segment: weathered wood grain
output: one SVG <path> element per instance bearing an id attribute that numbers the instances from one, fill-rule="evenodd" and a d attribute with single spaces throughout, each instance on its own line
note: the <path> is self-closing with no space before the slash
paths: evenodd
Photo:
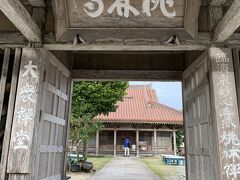
<path id="1" fill-rule="evenodd" d="M 9 174 L 8 180 L 29 180 L 29 176 L 26 174 L 21 174 L 23 175 L 17 174 Z"/>
<path id="2" fill-rule="evenodd" d="M 26 39 L 21 33 L 17 32 L 0 32 L 0 44 L 13 44 L 20 45 L 20 44 L 24 45 L 24 44 L 26 45 L 27 44 L 27 40 Z"/>
<path id="3" fill-rule="evenodd" d="M 0 9 L 8 18 L 30 42 L 40 42 L 41 40 L 41 32 L 40 30 L 29 14 L 25 7 L 23 6 L 19 0 L 1 0 L 0 7 Z"/>
<path id="4" fill-rule="evenodd" d="M 48 91 L 53 92 L 51 93 L 55 94 L 61 98 L 66 101 L 68 100 L 68 95 L 64 93 L 54 86 L 52 84 L 45 82 L 45 87 L 46 87 Z"/>
<path id="5" fill-rule="evenodd" d="M 68 69 L 66 69 L 68 68 L 64 66 L 60 61 L 61 60 L 58 60 L 55 56 L 51 54 L 52 59 L 51 57 L 49 60 L 50 62 L 58 68 L 61 72 L 62 73 L 67 77 L 69 78 L 70 77 L 70 73 Z"/>
<path id="6" fill-rule="evenodd" d="M 222 9 L 222 7 L 217 7 L 209 6 L 208 8 L 209 22 L 208 20 L 209 26 L 209 32 L 211 32 L 219 22 L 221 19 L 223 14 Z"/>
<path id="7" fill-rule="evenodd" d="M 68 82 L 68 90 L 69 98 L 67 102 L 67 106 L 68 108 L 66 110 L 67 118 L 68 118 L 65 130 L 64 132 L 66 136 L 65 137 L 65 143 L 64 145 L 66 150 L 68 149 L 69 149 L 70 144 L 69 143 L 67 140 L 69 139 L 70 135 L 70 126 L 71 112 L 72 96 L 73 90 L 72 92 L 73 86 L 73 82 L 74 81 L 70 80 Z M 63 162 L 64 166 L 63 169 L 64 173 L 62 174 L 62 178 L 65 179 L 67 177 L 66 172 L 67 172 L 68 156 L 68 152 L 66 151 L 64 153 L 64 164 Z M 69 78 L 72 79 L 72 75 L 70 74 Z"/>
<path id="8" fill-rule="evenodd" d="M 105 81 L 110 80 L 152 80 L 173 81 L 177 81 L 181 80 L 181 78 L 182 72 L 178 71 L 150 70 L 72 70 L 72 78 L 75 80 L 95 80 L 100 79 Z"/>
<path id="9" fill-rule="evenodd" d="M 70 91 L 69 82 L 70 73 L 67 69 L 52 53 L 48 52 L 47 57 L 45 69 L 44 87 L 43 98 L 41 108 L 42 114 L 39 126 L 38 137 L 38 145 L 41 150 L 37 154 L 36 164 L 35 169 L 35 175 L 36 179 L 52 179 L 57 172 L 62 173 L 58 175 L 64 178 L 64 170 L 66 147 L 66 137 L 68 130 L 68 125 L 69 123 L 68 118 L 69 100 L 70 102 L 69 95 Z"/>
<path id="10" fill-rule="evenodd" d="M 206 52 L 198 58 L 184 71 L 183 76 L 183 93 L 184 111 L 185 139 L 185 144 L 187 163 L 187 179 L 217 179 L 211 164 L 214 161 L 213 156 L 213 145 L 212 128 L 210 115 L 211 111 L 210 107 L 210 103 L 208 75 L 208 56 Z M 204 161 L 201 160 L 204 159 Z"/>
<path id="11" fill-rule="evenodd" d="M 45 8 L 41 7 L 34 7 L 33 9 L 32 18 L 39 28 L 41 32 L 42 30 L 43 32 L 44 28 L 46 15 Z"/>
<path id="12" fill-rule="evenodd" d="M 1 24 L 0 29 L 1 32 L 15 32 L 19 30 L 11 23 L 11 21 L 2 13 L 4 12 L 0 11 L 0 20 Z"/>
<path id="13" fill-rule="evenodd" d="M 236 81 L 236 85 L 237 97 L 239 103 L 240 101 L 240 57 L 239 50 L 240 49 L 236 48 L 234 49 L 233 50 L 233 58 L 234 68 L 234 72 Z M 240 106 L 238 106 L 238 110 L 240 113 Z"/>
<path id="14" fill-rule="evenodd" d="M 194 40 L 180 39 L 180 46 L 176 45 L 171 45 L 165 44 L 152 39 L 131 39 L 125 40 L 119 39 L 119 42 L 114 42 L 113 39 L 102 39 L 102 43 L 85 44 L 73 46 L 71 42 L 65 43 L 57 43 L 54 34 L 46 34 L 44 37 L 44 47 L 49 50 L 58 50 L 62 51 L 66 50 L 73 51 L 71 50 L 88 51 L 92 51 L 96 50 L 103 51 L 125 51 L 123 50 L 129 51 L 133 50 L 134 51 L 138 51 L 144 50 L 146 51 L 151 50 L 155 51 L 166 50 L 173 50 L 171 51 L 180 50 L 204 50 L 210 47 L 210 33 L 198 33 L 198 39 Z M 0 48 L 5 49 L 5 47 L 22 47 L 27 46 L 27 41 L 25 37 L 19 33 L 10 33 L 0 32 Z M 228 44 L 236 44 L 239 42 L 240 36 L 238 33 L 235 33 L 233 37 L 229 40 Z"/>
<path id="15" fill-rule="evenodd" d="M 51 50 L 59 50 L 64 51 L 62 50 L 75 51 L 174 51 L 193 50 L 207 50 L 210 45 L 199 44 L 195 44 L 181 45 L 180 46 L 176 45 L 168 45 L 164 44 L 160 45 L 131 45 L 133 46 L 129 45 L 80 45 L 74 46 L 70 44 L 45 44 L 42 46 L 46 49 Z"/>
<path id="16" fill-rule="evenodd" d="M 62 153 L 63 151 L 63 146 L 49 145 L 41 145 L 39 149 L 40 152 L 45 153 L 55 153 L 59 152 Z"/>
<path id="17" fill-rule="evenodd" d="M 14 60 L 13 71 L 11 81 L 11 86 L 9 100 L 8 107 L 7 116 L 4 134 L 3 146 L 2 150 L 0 168 L 0 179 L 5 179 L 7 165 L 8 153 L 10 141 L 11 130 L 13 118 L 14 109 L 15 101 L 17 86 L 19 71 L 20 62 L 21 54 L 21 49 L 16 47 Z"/>
<path id="18" fill-rule="evenodd" d="M 196 39 L 197 38 L 198 30 L 198 18 L 201 4 L 201 0 L 187 0 L 186 14 L 185 17 L 184 23 L 184 27 L 189 34 L 190 34 L 192 38 Z"/>
<path id="19" fill-rule="evenodd" d="M 228 0 L 211 0 L 210 3 L 211 6 L 221 6 Z"/>
<path id="20" fill-rule="evenodd" d="M 62 178 L 62 174 L 59 174 L 51 176 L 45 178 L 39 179 L 42 180 L 58 180 Z"/>
<path id="21" fill-rule="evenodd" d="M 0 44 L 0 49 L 1 51 L 7 48 L 15 49 L 18 48 L 23 48 L 28 46 L 26 45 L 21 45 L 17 44 L 19 45 L 15 44 Z"/>
<path id="22" fill-rule="evenodd" d="M 171 36 L 176 35 L 180 41 L 185 40 L 191 40 L 192 38 L 190 34 L 183 28 L 135 28 L 131 27 L 133 28 L 70 28 L 62 32 L 62 34 L 58 36 L 58 33 L 56 37 L 57 42 L 73 42 L 74 38 L 78 33 L 80 37 L 82 37 L 86 42 L 93 43 L 91 42 L 96 42 L 100 39 L 141 39 L 153 39 L 157 41 L 164 42 L 168 40 Z"/>
<path id="23" fill-rule="evenodd" d="M 238 105 L 237 100 L 236 89 L 233 65 L 232 52 L 230 48 L 213 48 L 215 47 L 209 49 L 210 80 L 211 98 L 211 106 L 212 114 L 214 129 L 215 129 L 214 136 L 217 147 L 214 152 L 215 152 L 216 160 L 219 163 L 215 163 L 216 169 L 216 179 L 223 180 L 239 179 L 240 177 L 239 173 L 236 174 L 228 173 L 233 171 L 238 165 L 240 157 L 234 155 L 231 156 L 232 152 L 235 152 L 239 150 L 240 132 Z M 231 143 L 228 143 L 227 137 L 230 135 L 231 139 Z"/>
<path id="24" fill-rule="evenodd" d="M 103 1 L 104 7 L 103 13 L 99 16 L 94 18 L 87 15 L 84 11 L 84 4 L 90 1 L 65 0 L 68 8 L 67 11 L 69 28 L 85 28 L 83 27 L 92 28 L 115 28 L 124 27 L 128 28 L 135 27 L 162 27 L 166 28 L 171 27 L 183 27 L 185 8 L 185 0 L 181 0 L 177 1 L 171 9 L 166 4 L 167 11 L 171 12 L 176 11 L 176 16 L 172 18 L 167 18 L 169 17 L 164 16 L 160 9 L 160 5 L 153 11 L 151 11 L 151 16 L 148 16 L 142 12 L 143 1 L 135 0 L 130 1 L 130 5 L 137 9 L 141 13 L 137 16 L 134 16 L 130 11 L 128 19 L 123 16 L 119 16 L 115 9 L 112 14 L 107 13 L 108 8 L 112 5 L 114 1 L 107 0 Z"/>
<path id="25" fill-rule="evenodd" d="M 165 28 L 165 30 L 160 29 L 156 28 L 151 29 L 141 28 L 141 33 L 137 34 L 138 38 L 134 36 L 133 32 L 139 30 L 135 28 L 128 29 L 124 28 L 121 29 L 116 29 L 115 30 L 112 34 L 115 32 L 118 34 L 108 37 L 110 36 L 103 35 L 105 34 L 109 35 L 109 31 L 112 30 L 103 29 L 88 29 L 88 34 L 92 36 L 94 36 L 89 39 L 86 39 L 87 33 L 83 31 L 81 35 L 87 43 L 85 44 L 94 43 L 96 44 L 101 42 L 102 44 L 115 43 L 123 42 L 126 44 L 131 41 L 135 46 L 134 41 L 142 45 L 152 43 L 152 44 L 157 43 L 161 43 L 166 42 L 174 33 L 178 38 L 180 44 L 191 43 L 209 43 L 210 41 L 210 33 L 206 32 L 199 32 L 198 35 L 197 39 L 192 40 L 188 34 L 187 35 L 185 30 L 181 28 L 173 30 L 174 29 Z M 53 44 L 58 42 L 55 37 L 54 34 L 50 33 L 49 34 L 45 34 L 44 39 L 45 44 L 49 44 L 49 43 Z M 120 37 L 127 32 L 131 33 L 123 38 Z M 72 39 L 65 42 L 69 44 L 73 43 Z M 121 33 L 117 33 L 119 31 L 117 30 L 122 30 L 122 32 Z M 158 30 L 158 34 L 154 35 L 152 34 L 157 32 Z M 100 30 L 103 34 L 101 36 Z"/>
<path id="26" fill-rule="evenodd" d="M 44 0 L 29 0 L 29 1 L 32 6 L 39 7 L 45 7 L 45 3 Z"/>
<path id="27" fill-rule="evenodd" d="M 223 42 L 229 38 L 240 25 L 240 2 L 239 0 L 235 0 L 227 11 L 223 17 L 217 25 L 213 32 L 213 41 L 219 42 Z"/>
<path id="28" fill-rule="evenodd" d="M 9 67 L 10 55 L 11 50 L 8 48 L 6 48 L 4 54 L 3 60 L 1 73 L 0 80 L 0 116 L 2 112 L 2 110 L 4 98 L 5 89 L 7 77 Z M 0 117 L 0 122 L 1 120 L 1 116 Z"/>
<path id="29" fill-rule="evenodd" d="M 43 116 L 44 120 L 58 125 L 65 126 L 65 119 L 57 117 L 53 115 L 47 113 L 43 113 Z"/>
<path id="30" fill-rule="evenodd" d="M 199 0 L 186 0 L 174 1 L 174 6 L 169 9 L 167 3 L 165 4 L 168 11 L 172 12 L 175 7 L 176 12 L 176 16 L 172 18 L 168 18 L 162 14 L 159 7 L 157 7 L 150 17 L 140 12 L 140 15 L 135 17 L 130 12 L 130 16 L 127 18 L 120 16 L 114 10 L 114 13 L 110 15 L 106 12 L 112 1 L 103 1 L 107 4 L 101 16 L 94 18 L 89 17 L 84 11 L 84 3 L 91 3 L 91 1 L 78 1 L 74 0 L 68 1 L 64 4 L 64 0 L 59 1 L 53 0 L 53 9 L 55 17 L 56 29 L 56 40 L 62 42 L 73 41 L 74 37 L 78 34 L 87 42 L 96 42 L 97 39 L 105 39 L 110 38 L 123 39 L 138 38 L 153 39 L 164 42 L 173 35 L 176 35 L 179 39 L 183 40 L 195 38 L 197 37 L 197 23 L 200 5 Z M 142 1 L 135 0 L 130 3 L 136 3 L 138 8 L 142 12 Z M 64 13 L 67 12 L 67 17 Z"/>
<path id="31" fill-rule="evenodd" d="M 143 70 L 141 71 L 150 70 L 158 70 L 179 71 L 183 71 L 185 64 L 185 54 L 182 52 L 167 52 L 163 53 L 157 52 L 123 52 L 125 53 L 119 52 L 99 52 L 94 54 L 89 52 L 83 53 L 77 53 L 73 55 L 72 70 Z M 174 64 L 171 63 L 174 62 Z"/>
<path id="32" fill-rule="evenodd" d="M 35 145 L 36 141 L 33 139 L 37 137 L 34 134 L 35 130 L 38 126 L 40 113 L 40 108 L 42 96 L 43 76 L 43 69 L 45 62 L 45 57 L 43 49 L 38 49 L 24 48 L 22 52 L 22 57 L 21 61 L 19 77 L 17 91 L 16 100 L 14 112 L 12 128 L 9 151 L 7 172 L 13 174 L 18 174 L 29 173 L 32 177 L 35 162 L 36 152 Z M 33 86 L 35 90 L 31 97 L 35 100 L 21 100 L 22 93 L 24 92 L 23 87 L 27 87 L 29 85 Z M 26 108 L 32 109 L 32 115 L 25 121 L 22 116 L 18 114 Z M 26 67 L 31 61 L 32 64 L 37 66 L 37 68 L 33 69 L 35 76 L 31 73 L 27 71 Z M 27 138 L 24 139 L 23 143 L 23 147 L 19 144 L 19 140 L 17 137 L 22 134 L 22 132 L 26 132 Z"/>

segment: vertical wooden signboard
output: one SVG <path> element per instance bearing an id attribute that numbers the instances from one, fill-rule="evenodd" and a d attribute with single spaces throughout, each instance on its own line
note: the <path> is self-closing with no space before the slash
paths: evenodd
<path id="1" fill-rule="evenodd" d="M 35 148 L 33 138 L 34 140 L 34 131 L 37 124 L 39 120 L 39 116 L 41 100 L 41 96 L 43 76 L 43 70 L 45 58 L 43 50 L 30 49 L 26 48 L 27 49 L 23 49 L 19 77 L 16 100 L 12 129 L 10 144 L 9 154 L 8 159 L 8 167 L 7 172 L 11 174 L 20 173 L 31 173 L 32 167 L 31 162 L 35 159 L 31 156 Z"/>
<path id="2" fill-rule="evenodd" d="M 212 104 L 212 108 L 215 117 L 214 121 L 217 133 L 216 139 L 217 151 L 218 156 L 216 162 L 219 170 L 219 179 L 228 180 L 235 180 L 240 179 L 240 145 L 239 116 L 238 111 L 236 91 L 234 75 L 233 66 L 233 62 L 231 49 L 219 48 L 210 48 L 209 52 L 210 56 L 211 74 L 211 86 L 213 98 Z"/>

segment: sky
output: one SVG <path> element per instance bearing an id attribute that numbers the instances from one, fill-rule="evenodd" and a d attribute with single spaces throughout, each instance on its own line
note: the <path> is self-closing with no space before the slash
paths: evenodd
<path id="1" fill-rule="evenodd" d="M 158 101 L 161 103 L 176 109 L 178 110 L 182 110 L 182 87 L 181 82 L 153 82 L 147 81 L 149 82 L 134 81 L 130 81 L 129 84 L 132 85 L 151 84 L 152 88 L 155 89 L 158 97 Z"/>

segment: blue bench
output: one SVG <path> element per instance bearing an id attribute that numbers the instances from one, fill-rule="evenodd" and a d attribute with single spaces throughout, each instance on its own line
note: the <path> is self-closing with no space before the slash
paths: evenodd
<path id="1" fill-rule="evenodd" d="M 163 160 L 166 165 L 175 165 L 184 166 L 185 164 L 185 157 L 179 156 L 172 156 L 166 155 L 168 156 L 163 156 Z"/>

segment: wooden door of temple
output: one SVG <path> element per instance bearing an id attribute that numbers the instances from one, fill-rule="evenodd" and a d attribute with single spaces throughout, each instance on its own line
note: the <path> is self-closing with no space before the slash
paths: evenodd
<path id="1" fill-rule="evenodd" d="M 16 99 L 14 107 L 13 119 L 7 165 L 8 180 L 20 179 L 25 180 L 33 179 L 40 180 L 54 180 L 65 179 L 67 137 L 68 133 L 70 96 L 71 86 L 70 72 L 68 70 L 53 54 L 46 50 L 41 48 L 23 48 L 21 56 L 21 59 Z"/>
<path id="2" fill-rule="evenodd" d="M 187 176 L 189 180 L 209 180 L 214 179 L 214 175 L 212 165 L 213 161 L 213 147 L 212 124 L 210 112 L 210 104 L 208 72 L 208 56 L 207 52 L 199 57 L 183 74 L 183 89 L 184 107 L 185 129 L 185 140 L 187 163 Z"/>
<path id="3" fill-rule="evenodd" d="M 38 141 L 39 147 L 36 170 L 37 179 L 44 180 L 64 179 L 64 176 L 66 165 L 65 159 L 66 155 L 67 136 L 69 107 L 70 103 L 70 92 L 71 86 L 70 73 L 66 67 L 54 56 L 50 53 L 48 53 L 46 58 L 46 62 L 43 86 L 43 99 L 41 109 L 41 117 L 39 127 L 39 137 Z"/>

